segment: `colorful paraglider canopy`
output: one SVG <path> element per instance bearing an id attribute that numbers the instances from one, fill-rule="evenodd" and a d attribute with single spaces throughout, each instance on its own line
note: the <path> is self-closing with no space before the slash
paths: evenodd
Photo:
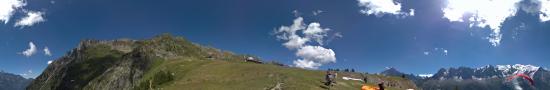
<path id="1" fill-rule="evenodd" d="M 511 80 L 518 77 L 522 77 L 527 80 L 529 81 L 530 85 L 534 86 L 534 80 L 532 79 L 527 75 L 520 73 L 509 77 L 508 76 L 508 80 Z"/>

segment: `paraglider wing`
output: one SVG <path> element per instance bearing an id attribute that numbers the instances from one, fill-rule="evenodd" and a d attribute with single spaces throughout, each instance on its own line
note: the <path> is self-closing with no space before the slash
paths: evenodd
<path id="1" fill-rule="evenodd" d="M 518 77 L 521 77 L 529 81 L 530 85 L 533 85 L 534 87 L 534 80 L 529 77 L 528 75 L 523 74 L 519 73 L 521 74 L 517 74 L 509 77 L 508 80 L 511 80 Z"/>

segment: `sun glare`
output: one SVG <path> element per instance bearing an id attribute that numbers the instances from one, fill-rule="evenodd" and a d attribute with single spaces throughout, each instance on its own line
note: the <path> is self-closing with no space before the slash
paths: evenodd
<path id="1" fill-rule="evenodd" d="M 517 11 L 516 4 L 522 0 L 448 0 L 445 9 L 443 7 L 444 17 L 451 21 L 458 22 L 465 22 L 469 23 L 469 26 L 472 27 L 477 26 L 482 28 L 487 26 L 491 29 L 493 33 L 488 37 L 489 41 L 491 42 L 493 46 L 497 46 L 500 42 L 502 36 L 500 32 L 500 26 L 506 19 L 506 18 L 514 16 Z M 467 14 L 471 14 L 471 17 L 463 17 Z M 464 18 L 467 18 L 467 21 L 464 21 Z"/>

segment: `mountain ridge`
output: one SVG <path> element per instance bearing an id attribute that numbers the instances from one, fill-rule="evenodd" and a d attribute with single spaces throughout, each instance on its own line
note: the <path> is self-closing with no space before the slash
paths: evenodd
<path id="1" fill-rule="evenodd" d="M 24 90 L 26 86 L 30 84 L 30 82 L 34 79 L 30 78 L 25 78 L 20 75 L 18 75 L 2 71 L 0 71 L 0 90 Z"/>
<path id="2" fill-rule="evenodd" d="M 250 89 L 254 90 L 261 89 L 291 89 L 295 90 L 314 89 L 324 89 L 328 88 L 348 90 L 357 88 L 364 84 L 374 86 L 380 81 L 386 81 L 389 89 L 402 89 L 417 88 L 412 81 L 396 77 L 392 77 L 377 75 L 365 75 L 369 77 L 369 82 L 365 83 L 353 80 L 345 80 L 341 78 L 336 78 L 338 83 L 333 87 L 327 87 L 323 85 L 325 71 L 317 70 L 309 70 L 286 66 L 276 62 L 265 63 L 259 58 L 249 55 L 243 55 L 221 50 L 214 48 L 201 46 L 186 40 L 182 37 L 177 37 L 167 34 L 162 34 L 151 39 L 141 40 L 132 40 L 124 39 L 104 41 L 96 40 L 84 40 L 75 48 L 70 51 L 64 56 L 54 61 L 26 88 L 29 90 L 79 90 L 83 89 L 87 90 L 91 89 L 96 90 L 129 90 L 172 89 L 210 90 L 215 89 L 228 89 L 237 90 Z M 338 72 L 340 77 L 360 78 L 364 75 L 360 73 Z"/>
<path id="3" fill-rule="evenodd" d="M 427 89 L 453 89 L 458 88 L 470 90 L 503 89 L 516 89 L 517 87 L 522 88 L 526 90 L 534 90 L 541 89 L 550 88 L 550 72 L 541 67 L 530 65 L 515 64 L 513 65 L 488 65 L 481 67 L 476 68 L 464 67 L 457 67 L 443 68 L 439 69 L 437 73 L 430 77 L 418 80 L 413 79 L 420 88 Z M 511 80 L 512 81 L 508 80 L 511 76 L 522 73 L 527 75 L 535 81 L 534 88 L 529 88 L 531 87 L 526 80 L 520 78 L 516 78 Z"/>

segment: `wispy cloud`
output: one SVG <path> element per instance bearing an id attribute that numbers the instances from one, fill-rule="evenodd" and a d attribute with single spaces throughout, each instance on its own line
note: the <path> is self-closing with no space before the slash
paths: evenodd
<path id="1" fill-rule="evenodd" d="M 312 14 L 315 16 L 319 15 L 320 14 L 325 12 L 326 11 L 319 10 L 315 10 L 315 12 L 314 10 Z"/>
<path id="2" fill-rule="evenodd" d="M 40 12 L 30 11 L 26 13 L 27 15 L 27 16 L 22 18 L 18 21 L 16 22 L 14 26 L 19 27 L 31 26 L 37 23 L 43 22 L 46 20 L 43 17 L 44 12 Z"/>
<path id="3" fill-rule="evenodd" d="M 29 42 L 29 48 L 24 51 L 23 51 L 20 53 L 27 57 L 29 57 L 35 54 L 37 50 L 35 44 L 33 42 Z"/>
<path id="4" fill-rule="evenodd" d="M 428 51 L 424 51 L 423 54 L 425 55 L 429 55 L 431 53 Z"/>
<path id="5" fill-rule="evenodd" d="M 43 50 L 45 55 L 49 56 L 53 56 L 52 55 L 48 47 L 45 47 Z"/>
<path id="6" fill-rule="evenodd" d="M 447 49 L 443 48 L 432 48 L 434 49 L 429 49 L 423 52 L 424 55 L 430 55 L 431 54 L 436 55 L 440 55 L 447 56 L 449 52 Z"/>

